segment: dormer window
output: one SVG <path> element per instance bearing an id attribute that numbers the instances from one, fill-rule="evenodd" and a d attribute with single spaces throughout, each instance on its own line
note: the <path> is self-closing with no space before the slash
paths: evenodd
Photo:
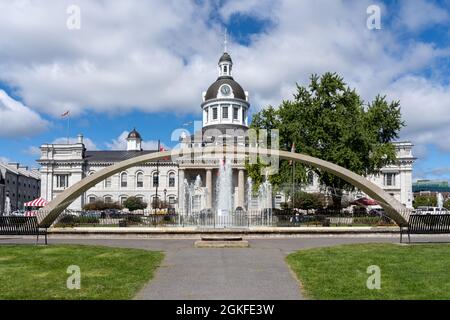
<path id="1" fill-rule="evenodd" d="M 227 75 L 228 73 L 228 67 L 226 64 L 224 67 L 224 74 Z"/>

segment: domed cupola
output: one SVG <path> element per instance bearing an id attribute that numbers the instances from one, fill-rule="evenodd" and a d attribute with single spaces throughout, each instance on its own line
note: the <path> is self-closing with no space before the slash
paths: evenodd
<path id="1" fill-rule="evenodd" d="M 127 151 L 142 151 L 142 139 L 140 134 L 135 130 L 137 129 L 133 129 L 128 135 L 127 139 Z"/>
<path id="2" fill-rule="evenodd" d="M 248 124 L 248 117 L 247 115 L 249 107 L 248 95 L 239 83 L 235 81 L 232 75 L 233 63 L 232 59 L 229 53 L 225 50 L 218 62 L 219 70 L 219 76 L 215 82 L 211 84 L 207 91 L 203 93 L 203 101 L 202 105 L 203 113 L 203 127 L 218 126 L 222 128 L 237 127 L 242 127 L 247 128 Z"/>

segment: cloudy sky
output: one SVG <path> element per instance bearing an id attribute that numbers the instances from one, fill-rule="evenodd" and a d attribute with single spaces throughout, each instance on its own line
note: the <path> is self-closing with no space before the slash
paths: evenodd
<path id="1" fill-rule="evenodd" d="M 414 152 L 419 159 L 413 177 L 450 179 L 450 0 L 379 1 L 365 0 L 236 0 L 212 1 L 154 0 L 150 1 L 58 0 L 0 0 L 0 161 L 17 161 L 36 166 L 40 144 L 66 141 L 68 134 L 72 139 L 83 132 L 88 149 L 123 149 L 126 133 L 136 127 L 146 141 L 145 148 L 153 148 L 159 138 L 166 146 L 172 146 L 171 135 L 176 128 L 194 129 L 188 123 L 200 119 L 201 94 L 217 77 L 217 62 L 223 49 L 223 34 L 226 27 L 230 35 L 228 47 L 234 62 L 234 76 L 250 94 L 253 112 L 270 104 L 276 106 L 284 99 L 291 99 L 296 83 L 306 84 L 311 73 L 337 72 L 369 102 L 377 94 L 387 95 L 389 100 L 400 100 L 407 127 L 401 133 L 401 140 L 411 140 L 415 145 Z M 368 8 L 371 4 L 381 8 L 381 29 L 367 28 Z M 80 9 L 81 23 L 79 29 L 74 27 L 72 5 Z M 59 116 L 67 110 L 71 111 L 70 126 Z"/>

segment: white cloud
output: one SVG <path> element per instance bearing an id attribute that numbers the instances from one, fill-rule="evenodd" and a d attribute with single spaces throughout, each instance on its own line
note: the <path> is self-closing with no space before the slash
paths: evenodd
<path id="1" fill-rule="evenodd" d="M 1 156 L 0 157 L 0 163 L 4 163 L 5 164 L 13 162 L 9 159 L 9 158 Z"/>
<path id="2" fill-rule="evenodd" d="M 450 17 L 448 12 L 443 8 L 430 1 L 424 0 L 415 0 L 413 1 L 401 1 L 400 10 L 400 17 L 398 23 L 400 27 L 404 27 L 410 30 L 414 31 L 437 24 L 443 23 L 448 24 Z"/>
<path id="3" fill-rule="evenodd" d="M 111 150 L 126 150 L 127 148 L 127 138 L 129 134 L 129 131 L 123 131 L 119 136 L 108 143 L 105 143 L 106 147 Z M 153 140 L 147 141 L 143 138 L 142 145 L 142 149 L 145 150 L 157 150 L 158 148 L 158 141 Z M 169 149 L 168 148 L 165 144 L 161 143 L 160 145 L 165 149 Z"/>
<path id="4" fill-rule="evenodd" d="M 69 142 L 69 144 L 73 144 L 77 143 L 78 139 L 78 138 L 73 137 L 69 137 L 69 139 L 68 141 L 67 137 L 61 137 L 56 139 L 51 143 L 54 144 L 66 144 Z M 84 137 L 83 140 L 84 145 L 87 150 L 96 150 L 98 149 L 95 143 L 89 138 Z"/>
<path id="5" fill-rule="evenodd" d="M 417 145 L 433 144 L 438 146 L 441 150 L 450 152 L 450 85 L 446 86 L 432 82 L 422 77 L 406 76 L 393 83 L 388 92 L 389 96 L 399 98 L 403 107 L 402 112 L 407 125 L 402 134 L 403 137 L 411 139 Z"/>
<path id="6" fill-rule="evenodd" d="M 29 146 L 28 148 L 23 151 L 23 153 L 24 153 L 31 156 L 40 156 L 41 152 L 39 147 L 35 146 Z"/>
<path id="7" fill-rule="evenodd" d="M 220 53 L 223 28 L 217 18 L 213 3 L 194 1 L 120 1 L 108 2 L 84 0 L 76 1 L 81 8 L 82 22 L 80 31 L 69 31 L 66 27 L 66 8 L 73 1 L 65 0 L 51 3 L 43 0 L 29 1 L 0 1 L 0 29 L 8 31 L 0 33 L 0 79 L 16 87 L 27 105 L 38 111 L 57 116 L 69 108 L 74 116 L 84 112 L 116 113 L 138 109 L 148 112 L 199 113 L 201 94 L 217 76 L 216 64 Z M 223 21 L 227 21 L 236 14 L 271 20 L 270 28 L 264 32 L 253 36 L 248 46 L 240 45 L 231 39 L 229 48 L 235 63 L 234 76 L 250 94 L 253 111 L 269 104 L 278 105 L 282 99 L 292 98 L 296 83 L 306 84 L 311 73 L 338 72 L 369 101 L 378 93 L 387 93 L 390 100 L 400 99 L 408 127 L 402 132 L 402 137 L 414 139 L 418 144 L 437 144 L 445 151 L 449 142 L 446 126 L 449 88 L 440 84 L 438 79 L 411 76 L 436 65 L 438 59 L 450 57 L 449 48 L 443 48 L 411 38 L 404 42 L 404 29 L 417 30 L 440 23 L 448 23 L 448 13 L 427 1 L 402 1 L 399 14 L 382 8 L 382 19 L 397 18 L 399 22 L 389 29 L 385 23 L 382 30 L 371 31 L 366 28 L 367 8 L 373 0 L 297 1 L 284 0 L 272 1 L 244 1 L 231 0 L 223 3 L 218 12 Z M 123 134 L 106 145 L 111 149 L 126 149 Z M 145 149 L 155 149 L 156 141 L 144 143 Z"/>
<path id="8" fill-rule="evenodd" d="M 30 136 L 41 132 L 47 128 L 48 122 L 42 118 L 39 114 L 20 102 L 13 99 L 4 91 L 0 89 L 0 137 L 7 137 Z"/>

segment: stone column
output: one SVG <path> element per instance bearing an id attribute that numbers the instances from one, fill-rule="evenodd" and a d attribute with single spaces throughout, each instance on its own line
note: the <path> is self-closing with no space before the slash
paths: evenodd
<path id="1" fill-rule="evenodd" d="M 245 196 L 245 190 L 244 175 L 244 171 L 243 169 L 239 169 L 238 174 L 238 206 L 244 208 Z"/>
<path id="2" fill-rule="evenodd" d="M 179 169 L 178 171 L 179 175 L 178 180 L 178 210 L 182 213 L 184 213 L 184 195 L 185 197 L 184 188 L 184 184 L 185 174 L 184 169 Z"/>
<path id="3" fill-rule="evenodd" d="M 208 208 L 212 208 L 212 169 L 207 169 L 206 172 L 206 184 L 207 192 L 206 207 Z"/>

